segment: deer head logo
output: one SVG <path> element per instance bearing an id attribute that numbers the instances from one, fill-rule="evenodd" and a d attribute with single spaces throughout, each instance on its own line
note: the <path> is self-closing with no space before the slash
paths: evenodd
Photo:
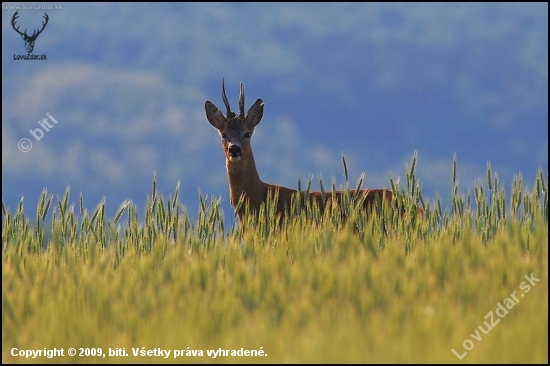
<path id="1" fill-rule="evenodd" d="M 48 22 L 49 18 L 47 14 L 44 15 L 45 21 L 42 27 L 39 31 L 35 30 L 31 36 L 27 35 L 27 29 L 23 34 L 19 29 L 19 25 L 16 29 L 16 20 L 19 16 L 17 11 L 12 18 L 12 22 L 11 23 L 14 30 L 21 35 L 22 38 L 25 42 L 25 46 L 28 54 L 32 53 L 34 48 L 35 42 L 40 33 L 44 30 Z"/>

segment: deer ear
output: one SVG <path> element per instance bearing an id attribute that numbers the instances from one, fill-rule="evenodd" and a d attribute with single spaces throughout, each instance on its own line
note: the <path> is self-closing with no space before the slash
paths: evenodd
<path id="1" fill-rule="evenodd" d="M 261 120 L 263 116 L 263 114 L 264 104 L 262 99 L 257 99 L 255 103 L 252 105 L 247 114 L 246 118 L 246 122 L 249 128 L 254 128 Z"/>
<path id="2" fill-rule="evenodd" d="M 215 128 L 219 130 L 223 129 L 224 124 L 226 120 L 226 119 L 222 113 L 214 104 L 209 101 L 205 101 L 205 106 L 206 116 L 210 124 Z"/>

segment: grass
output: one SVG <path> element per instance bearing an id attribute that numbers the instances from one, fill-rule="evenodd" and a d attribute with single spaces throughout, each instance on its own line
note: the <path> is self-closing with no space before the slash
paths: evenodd
<path id="1" fill-rule="evenodd" d="M 548 363 L 548 179 L 540 169 L 531 190 L 524 186 L 521 175 L 516 176 L 508 193 L 490 166 L 471 194 L 460 193 L 454 160 L 453 167 L 451 212 L 443 211 L 439 199 L 430 204 L 423 196 L 415 177 L 416 155 L 406 173 L 406 187 L 402 190 L 397 182 L 389 181 L 395 193 L 399 192 L 404 210 L 412 210 L 414 202 L 425 209 L 424 219 L 419 220 L 413 215 L 365 215 L 344 200 L 350 220 L 342 221 L 336 209 L 322 215 L 314 209 L 294 215 L 280 229 L 269 214 L 274 208 L 271 200 L 260 219 L 249 216 L 242 228 L 225 226 L 219 200 L 199 196 L 200 208 L 195 221 L 179 201 L 179 184 L 166 200 L 157 192 L 155 179 L 140 222 L 136 205 L 129 200 L 122 203 L 112 218 L 107 218 L 104 199 L 91 212 L 86 209 L 81 195 L 76 206 L 71 202 L 69 189 L 56 200 L 44 189 L 34 219 L 24 212 L 23 200 L 12 213 L 2 205 L 3 224 L 2 229 L 2 362 L 37 362 L 87 363 L 172 362 L 408 362 L 511 362 Z M 27 358 L 11 355 L 22 350 L 47 350 L 63 348 L 64 356 Z M 133 356 L 136 351 L 171 350 L 168 359 L 153 355 Z M 77 356 L 68 356 L 69 347 L 77 349 Z M 244 356 L 244 351 L 253 352 L 256 356 Z M 343 172 L 348 183 L 345 159 Z M 361 180 L 351 188 L 361 187 Z"/>

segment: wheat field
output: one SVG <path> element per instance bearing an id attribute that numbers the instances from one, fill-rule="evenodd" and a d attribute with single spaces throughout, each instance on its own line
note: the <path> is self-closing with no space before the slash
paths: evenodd
<path id="1" fill-rule="evenodd" d="M 514 178 L 508 191 L 489 165 L 472 192 L 462 192 L 457 182 L 455 160 L 452 167 L 452 201 L 448 210 L 442 208 L 441 200 L 424 198 L 415 176 L 416 156 L 412 159 L 404 187 L 390 179 L 391 188 L 403 198 L 404 212 L 411 212 L 414 203 L 425 208 L 423 219 L 414 215 L 364 214 L 344 199 L 349 219 L 344 221 L 336 212 L 294 212 L 280 228 L 270 215 L 274 206 L 268 201 L 259 217 L 249 216 L 243 226 L 226 226 L 219 198 L 198 197 L 201 206 L 194 220 L 179 200 L 179 183 L 166 199 L 157 189 L 155 178 L 142 212 L 131 200 L 122 203 L 113 217 L 107 217 L 105 200 L 89 211 L 84 205 L 84 196 L 77 197 L 75 204 L 68 189 L 57 198 L 45 189 L 34 213 L 25 212 L 23 199 L 13 211 L 2 205 L 2 361 L 8 363 L 186 363 L 304 363 L 443 362 L 548 363 L 548 177 L 539 169 L 533 187 L 525 187 L 520 173 Z M 344 172 L 347 185 L 347 171 L 344 159 Z M 361 187 L 361 180 L 351 188 Z"/>

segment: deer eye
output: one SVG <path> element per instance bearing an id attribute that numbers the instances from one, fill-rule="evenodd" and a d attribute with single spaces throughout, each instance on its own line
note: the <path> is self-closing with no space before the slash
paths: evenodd
<path id="1" fill-rule="evenodd" d="M 245 133 L 244 137 L 246 138 L 250 138 L 251 137 L 251 133 L 250 132 L 246 132 L 248 133 Z"/>

